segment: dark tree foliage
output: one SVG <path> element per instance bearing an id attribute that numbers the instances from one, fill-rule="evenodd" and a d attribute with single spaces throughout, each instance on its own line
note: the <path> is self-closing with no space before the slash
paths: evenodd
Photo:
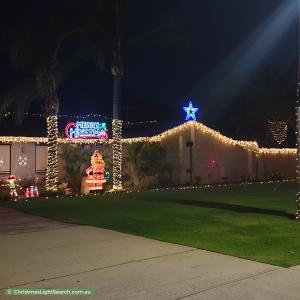
<path id="1" fill-rule="evenodd" d="M 267 128 L 268 120 L 283 121 L 288 122 L 288 139 L 283 146 L 293 146 L 295 143 L 294 135 L 295 125 L 295 103 L 296 83 L 290 75 L 294 71 L 294 66 L 285 69 L 279 66 L 273 65 L 268 65 L 263 68 L 259 74 L 248 83 L 245 89 L 247 93 L 240 93 L 235 97 L 235 101 L 229 106 L 224 108 L 222 116 L 217 122 L 220 128 L 221 123 L 222 132 L 235 138 L 256 140 L 261 146 L 276 146 L 268 139 Z M 224 97 L 224 102 L 229 101 L 225 98 L 230 96 L 230 92 L 229 95 L 220 95 Z"/>
<path id="2" fill-rule="evenodd" d="M 91 158 L 93 151 L 89 148 L 84 148 L 79 146 L 69 145 L 63 145 L 61 149 L 60 157 L 62 158 L 62 161 L 64 173 L 64 178 L 60 178 L 62 182 L 66 182 L 73 190 L 77 192 L 80 191 L 82 177 L 85 176 L 85 169 L 89 166 Z"/>
<path id="3" fill-rule="evenodd" d="M 164 146 L 159 143 L 136 143 L 132 144 L 126 145 L 125 149 L 124 160 L 124 164 L 129 164 L 130 166 L 131 180 L 130 180 L 132 187 L 159 187 L 166 186 L 170 185 L 172 177 L 170 165 L 167 159 L 166 150 Z M 143 182 L 148 178 L 152 178 L 152 180 Z"/>

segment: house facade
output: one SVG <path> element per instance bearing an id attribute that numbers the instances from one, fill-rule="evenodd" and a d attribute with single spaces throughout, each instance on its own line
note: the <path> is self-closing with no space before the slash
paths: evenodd
<path id="1" fill-rule="evenodd" d="M 190 121 L 151 137 L 123 138 L 123 143 L 126 150 L 126 144 L 139 143 L 161 143 L 165 147 L 168 161 L 171 167 L 172 177 L 175 184 L 182 185 L 188 183 L 192 177 L 193 184 L 249 181 L 258 181 L 276 179 L 292 179 L 296 177 L 296 149 L 291 148 L 285 149 L 277 149 L 260 148 L 256 142 L 231 139 L 210 128 L 196 121 Z M 37 178 L 45 176 L 47 165 L 47 138 L 15 137 L 1 137 L 0 138 L 0 176 L 3 178 L 13 173 L 19 178 Z M 77 144 L 89 144 L 97 146 L 105 145 L 111 148 L 112 140 L 103 141 L 92 139 L 81 139 L 59 138 L 59 146 L 66 143 Z"/>

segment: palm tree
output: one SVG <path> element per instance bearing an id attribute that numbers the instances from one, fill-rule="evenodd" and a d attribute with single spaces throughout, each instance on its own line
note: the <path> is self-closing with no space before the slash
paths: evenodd
<path id="1" fill-rule="evenodd" d="M 127 23 L 127 19 L 129 19 L 130 7 L 129 8 L 130 1 L 122 0 L 110 0 L 102 1 L 100 6 L 98 0 L 94 0 L 95 19 L 91 20 L 86 28 L 94 41 L 103 52 L 109 64 L 113 83 L 113 120 L 112 124 L 113 138 L 113 189 L 122 189 L 122 121 L 121 113 L 122 91 L 122 85 L 124 74 L 125 57 L 131 49 L 135 47 L 139 47 L 152 44 L 159 45 L 177 46 L 173 48 L 181 51 L 189 49 L 189 44 L 188 35 L 176 26 L 158 26 L 140 34 L 132 36 L 126 32 Z"/>
<path id="2" fill-rule="evenodd" d="M 36 99 L 44 98 L 44 111 L 46 116 L 47 124 L 48 150 L 48 154 L 46 180 L 46 190 L 57 190 L 58 163 L 58 156 L 57 158 L 58 148 L 57 140 L 58 134 L 58 130 L 57 123 L 59 107 L 59 101 L 56 88 L 64 81 L 68 72 L 66 68 L 68 64 L 58 61 L 57 54 L 61 46 L 60 42 L 55 48 L 52 55 L 45 55 L 45 53 L 40 53 L 39 61 L 37 58 L 34 66 L 27 61 L 20 62 L 17 52 L 24 48 L 22 43 L 25 42 L 27 46 L 29 41 L 22 38 L 22 41 L 17 40 L 12 51 L 12 56 L 14 56 L 13 66 L 18 66 L 22 63 L 24 67 L 29 68 L 31 72 L 30 77 L 18 84 L 11 90 L 7 92 L 4 98 L 4 103 L 1 108 L 1 115 L 10 108 L 12 108 L 16 110 L 18 121 L 22 118 L 24 112 L 32 101 Z M 39 41 L 35 41 L 29 46 L 36 47 Z M 28 47 L 26 48 L 30 51 L 33 50 Z"/>
<path id="3" fill-rule="evenodd" d="M 57 115 L 59 108 L 59 101 L 56 90 L 80 62 L 92 61 L 102 68 L 103 60 L 103 54 L 109 63 L 113 81 L 113 189 L 122 189 L 121 169 L 122 161 L 122 124 L 120 111 L 122 84 L 124 72 L 124 58 L 129 49 L 135 46 L 140 46 L 156 40 L 160 42 L 167 41 L 168 45 L 173 44 L 185 47 L 177 47 L 177 49 L 186 49 L 186 35 L 173 26 L 163 26 L 154 28 L 138 36 L 131 37 L 124 34 L 126 10 L 129 1 L 109 0 L 98 0 L 90 1 L 88 6 L 83 6 L 79 3 L 72 3 L 72 11 L 68 1 L 53 1 L 48 2 L 48 16 L 42 24 L 42 28 L 39 32 L 25 31 L 16 37 L 11 49 L 13 65 L 17 66 L 30 71 L 28 78 L 7 94 L 4 103 L 1 108 L 0 114 L 13 107 L 17 110 L 18 116 L 22 116 L 23 111 L 27 109 L 33 99 L 45 98 L 45 103 L 44 107 L 47 118 L 48 144 L 47 189 L 55 190 L 57 185 Z M 75 34 L 79 33 L 80 43 L 74 47 L 74 40 Z M 73 44 L 64 52 L 65 45 L 72 41 Z M 58 2 L 60 9 L 58 14 L 57 9 Z"/>
<path id="4" fill-rule="evenodd" d="M 48 154 L 46 180 L 46 190 L 57 190 L 58 166 L 58 123 L 59 99 L 57 93 L 57 89 L 80 64 L 85 63 L 93 56 L 93 63 L 97 57 L 97 64 L 101 64 L 101 52 L 95 45 L 88 41 L 83 40 L 79 24 L 70 23 L 68 18 L 71 14 L 67 6 L 68 14 L 63 14 L 61 9 L 57 15 L 55 7 L 52 6 L 53 10 L 39 27 L 43 28 L 38 32 L 27 29 L 23 30 L 14 31 L 10 34 L 15 37 L 10 49 L 12 66 L 26 73 L 25 79 L 21 82 L 16 84 L 14 88 L 6 92 L 3 103 L 0 109 L 0 117 L 9 109 L 15 109 L 18 120 L 22 119 L 24 111 L 27 110 L 31 102 L 38 99 L 44 98 L 44 110 L 47 122 L 48 150 Z M 79 41 L 74 48 L 74 40 Z M 82 15 L 79 8 L 78 15 Z M 74 17 L 74 9 L 71 16 Z M 87 22 L 85 18 L 83 23 Z"/>

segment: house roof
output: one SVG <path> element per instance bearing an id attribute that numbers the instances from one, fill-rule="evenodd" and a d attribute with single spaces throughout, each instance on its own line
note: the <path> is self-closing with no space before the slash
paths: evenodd
<path id="1" fill-rule="evenodd" d="M 221 134 L 220 132 L 210 128 L 199 122 L 195 121 L 189 121 L 187 122 L 175 125 L 171 128 L 171 123 L 165 123 L 164 126 L 158 128 L 157 123 L 145 123 L 141 124 L 141 128 L 137 128 L 135 124 L 130 130 L 130 124 L 125 124 L 122 142 L 125 144 L 139 142 L 159 142 L 175 134 L 178 134 L 180 131 L 192 126 L 199 132 L 210 135 L 219 140 L 220 142 L 241 147 L 248 150 L 263 154 L 297 154 L 297 148 L 259 148 L 257 142 L 253 141 L 234 140 Z M 9 136 L 0 136 L 0 143 L 28 143 L 47 144 L 47 137 Z M 59 138 L 57 142 L 62 143 L 85 144 L 108 144 L 112 143 L 112 139 L 104 141 L 103 140 L 87 139 L 79 139 Z M 141 132 L 142 128 L 144 133 L 142 137 L 136 134 Z M 165 126 L 169 129 L 164 130 Z"/>

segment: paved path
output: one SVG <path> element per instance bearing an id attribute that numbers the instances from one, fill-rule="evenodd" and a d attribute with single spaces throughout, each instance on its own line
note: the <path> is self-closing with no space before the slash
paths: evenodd
<path id="1" fill-rule="evenodd" d="M 0 299 L 68 299 L 72 297 L 5 297 L 3 289 L 8 287 L 29 288 L 96 288 L 97 294 L 92 299 L 183 299 L 254 300 L 300 299 L 300 267 L 287 269 L 187 247 L 157 241 L 103 229 L 86 226 L 72 225 L 49 220 L 0 207 Z"/>

